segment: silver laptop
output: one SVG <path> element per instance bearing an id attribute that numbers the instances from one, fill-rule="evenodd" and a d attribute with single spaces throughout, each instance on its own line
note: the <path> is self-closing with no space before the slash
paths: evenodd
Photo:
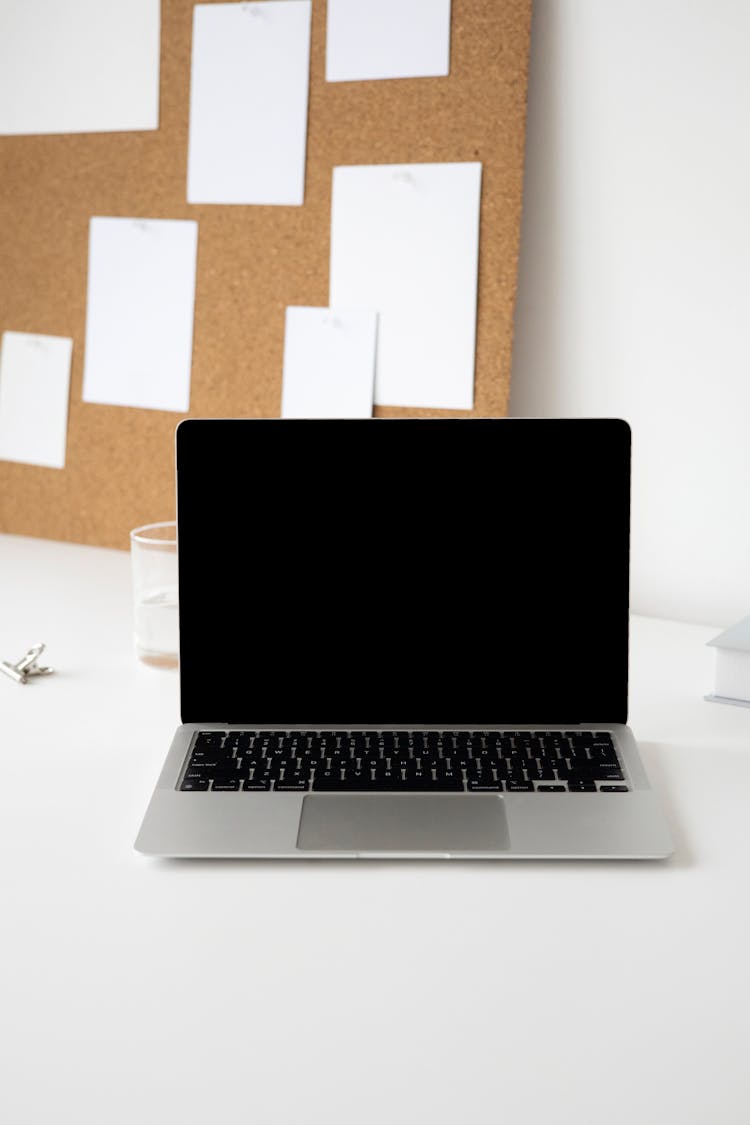
<path id="1" fill-rule="evenodd" d="M 138 851 L 172 857 L 262 857 L 663 858 L 673 846 L 627 721 L 630 431 L 620 420 L 187 420 L 177 430 L 181 719 L 136 842 Z"/>

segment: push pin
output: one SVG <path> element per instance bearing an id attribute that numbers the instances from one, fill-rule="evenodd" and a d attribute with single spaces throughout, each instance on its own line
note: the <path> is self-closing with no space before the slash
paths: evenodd
<path id="1" fill-rule="evenodd" d="M 0 671 L 16 682 L 22 684 L 26 683 L 29 677 L 50 674 L 55 670 L 51 667 L 38 664 L 38 659 L 46 647 L 44 643 L 39 643 L 32 646 L 21 659 L 14 664 L 6 661 L 0 662 Z"/>

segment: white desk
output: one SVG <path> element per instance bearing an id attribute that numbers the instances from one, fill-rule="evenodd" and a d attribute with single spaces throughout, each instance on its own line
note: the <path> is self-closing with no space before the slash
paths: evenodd
<path id="1" fill-rule="evenodd" d="M 631 722 L 671 823 L 678 853 L 666 864 L 571 862 L 465 863 L 153 861 L 134 853 L 132 843 L 178 716 L 177 676 L 139 666 L 131 653 L 129 557 L 116 552 L 0 536 L 0 658 L 17 659 L 31 642 L 43 639 L 57 675 L 21 687 L 0 676 L 2 902 L 0 1119 L 9 1125 L 379 1125 L 498 1125 L 746 1125 L 750 1118 L 750 885 L 750 710 L 712 705 L 701 700 L 711 684 L 710 628 L 634 618 L 632 632 Z"/>

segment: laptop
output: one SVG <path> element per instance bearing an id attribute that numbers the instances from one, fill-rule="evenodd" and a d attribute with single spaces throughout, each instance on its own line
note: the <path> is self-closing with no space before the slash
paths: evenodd
<path id="1" fill-rule="evenodd" d="M 374 420 L 186 420 L 176 434 L 181 720 L 138 835 L 137 850 L 166 857 L 395 858 L 664 858 L 673 851 L 670 836 L 627 722 L 630 430 L 621 420 L 382 419 Z"/>

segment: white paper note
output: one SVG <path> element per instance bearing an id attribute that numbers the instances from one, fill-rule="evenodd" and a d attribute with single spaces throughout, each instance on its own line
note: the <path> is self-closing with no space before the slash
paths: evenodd
<path id="1" fill-rule="evenodd" d="M 160 0 L 0 0 L 0 134 L 38 134 L 152 130 L 158 128 L 159 94 Z"/>
<path id="2" fill-rule="evenodd" d="M 311 8 L 311 0 L 265 0 L 253 3 L 197 4 L 194 9 L 187 198 L 190 203 L 302 205 L 304 198 Z"/>
<path id="3" fill-rule="evenodd" d="M 64 469 L 65 462 L 71 359 L 73 342 L 70 338 L 5 331 L 0 346 L 0 459 Z"/>
<path id="4" fill-rule="evenodd" d="M 328 0 L 327 11 L 326 75 L 328 82 L 435 76 L 443 76 L 449 74 L 451 0 Z"/>
<path id="5" fill-rule="evenodd" d="M 342 167 L 334 169 L 333 184 L 330 280 L 330 306 L 373 308 L 379 313 L 375 390 L 375 404 L 403 406 L 469 409 L 473 406 L 481 163 L 447 163 Z"/>
<path id="6" fill-rule="evenodd" d="M 96 217 L 90 223 L 88 291 L 83 401 L 185 412 L 189 407 L 198 224 L 193 221 L 133 219 Z"/>
<path id="7" fill-rule="evenodd" d="M 369 418 L 372 414 L 377 325 L 377 315 L 374 311 L 304 307 L 289 307 L 286 311 L 286 323 L 281 416 L 285 418 Z"/>

